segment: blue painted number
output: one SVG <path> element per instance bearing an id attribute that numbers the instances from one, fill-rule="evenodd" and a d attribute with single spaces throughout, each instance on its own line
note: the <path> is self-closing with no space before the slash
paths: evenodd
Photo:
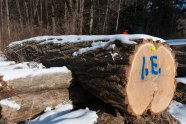
<path id="1" fill-rule="evenodd" d="M 154 69 L 158 67 L 158 66 L 154 61 L 155 58 L 157 61 L 157 56 L 152 56 L 150 57 L 151 65 L 151 73 L 155 75 L 157 75 L 161 73 L 161 69 L 160 67 L 158 71 L 157 71 Z M 145 56 L 143 56 L 143 60 L 142 69 L 141 76 L 141 80 L 144 80 L 144 70 L 145 72 L 145 76 L 148 76 L 149 73 L 148 68 L 145 68 Z"/>

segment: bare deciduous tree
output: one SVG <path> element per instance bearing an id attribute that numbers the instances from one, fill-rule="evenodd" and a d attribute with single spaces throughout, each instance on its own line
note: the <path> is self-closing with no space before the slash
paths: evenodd
<path id="1" fill-rule="evenodd" d="M 9 13 L 9 9 L 8 0 L 6 0 L 6 11 L 7 23 L 8 36 L 10 37 L 10 22 Z"/>
<path id="2" fill-rule="evenodd" d="M 89 34 L 92 34 L 93 28 L 94 15 L 94 11 L 92 10 L 94 10 L 93 6 L 94 4 L 94 0 L 91 0 L 91 4 L 90 15 L 90 27 Z"/>

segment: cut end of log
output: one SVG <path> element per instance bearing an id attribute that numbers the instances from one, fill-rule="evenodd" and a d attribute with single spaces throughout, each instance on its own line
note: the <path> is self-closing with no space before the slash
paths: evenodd
<path id="1" fill-rule="evenodd" d="M 134 53 L 131 57 L 130 60 L 130 66 L 127 71 L 127 80 L 128 78 L 127 85 L 125 90 L 126 94 L 126 98 L 127 97 L 125 101 L 128 105 L 128 108 L 130 112 L 135 115 L 141 115 L 147 111 L 148 109 L 153 114 L 158 114 L 166 109 L 169 105 L 173 97 L 176 87 L 177 82 L 176 84 L 175 78 L 177 65 L 174 58 L 174 55 L 171 50 L 169 46 L 165 44 L 152 42 L 153 41 L 143 41 L 143 43 L 139 45 L 136 46 Z"/>

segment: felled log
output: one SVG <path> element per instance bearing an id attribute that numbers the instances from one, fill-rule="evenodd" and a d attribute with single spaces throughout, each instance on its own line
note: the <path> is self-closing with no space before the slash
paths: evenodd
<path id="1" fill-rule="evenodd" d="M 7 53 L 7 58 L 15 60 L 40 60 L 44 65 L 48 67 L 53 66 L 60 66 L 64 65 L 71 69 L 77 82 L 94 95 L 99 98 L 108 103 L 110 103 L 114 106 L 118 108 L 131 113 L 137 116 L 141 115 L 145 113 L 149 110 L 153 114 L 158 114 L 166 109 L 169 105 L 173 97 L 175 91 L 176 83 L 175 81 L 176 69 L 177 64 L 176 64 L 174 56 L 169 46 L 165 43 L 152 42 L 151 40 L 141 42 L 139 41 L 134 44 L 122 44 L 126 42 L 123 42 L 117 39 L 112 41 L 108 40 L 98 40 L 86 42 L 67 42 L 60 44 L 50 43 L 32 42 L 24 43 L 20 45 L 15 45 L 10 47 Z M 115 45 L 114 49 L 109 49 L 114 46 Z M 101 47 L 96 47 L 100 44 Z M 86 52 L 87 49 L 91 51 Z M 19 54 L 20 58 L 17 54 Z"/>
<path id="2" fill-rule="evenodd" d="M 112 52 L 104 49 L 99 49 L 92 51 L 87 52 L 81 55 L 77 58 L 72 61 L 70 66 L 71 66 L 73 71 L 76 75 L 78 82 L 86 89 L 99 98 L 106 102 L 110 103 L 114 106 L 126 111 L 130 112 L 135 115 L 140 115 L 144 114 L 148 109 L 153 114 L 158 114 L 166 109 L 169 105 L 173 97 L 175 90 L 176 84 L 175 80 L 176 70 L 176 63 L 173 55 L 170 49 L 167 45 L 160 43 L 156 43 L 148 41 L 144 41 L 141 45 L 130 45 L 122 44 L 118 42 L 115 43 L 116 47 Z M 117 53 L 118 55 L 113 58 L 112 54 Z M 156 48 L 156 50 L 152 49 Z"/>
<path id="3" fill-rule="evenodd" d="M 175 51 L 176 61 L 179 63 L 177 71 L 177 76 L 180 77 L 185 77 L 186 75 L 186 44 L 182 44 L 184 45 L 170 45 L 171 48 Z"/>
<path id="4" fill-rule="evenodd" d="M 14 123 L 22 121 L 24 121 L 31 118 L 45 110 L 46 107 L 50 107 L 52 108 L 59 104 L 66 102 L 67 103 L 71 103 L 71 100 L 69 100 L 69 94 L 68 90 L 64 89 L 60 90 L 53 90 L 45 92 L 34 93 L 30 94 L 24 94 L 12 97 L 9 99 L 7 100 L 12 101 L 14 101 L 21 106 L 20 110 L 17 110 L 8 106 L 4 105 L 1 105 L 1 122 Z"/>
<path id="5" fill-rule="evenodd" d="M 25 77 L 22 77 L 10 80 L 4 81 L 2 75 L 0 78 L 0 82 L 2 86 L 0 88 L 0 97 L 6 98 L 12 96 L 9 94 L 17 94 L 28 93 L 37 92 L 45 90 L 62 89 L 68 88 L 71 84 L 72 76 L 71 71 L 65 72 L 60 71 L 60 68 L 58 72 L 55 72 L 45 73 L 29 75 Z M 48 70 L 46 69 L 40 70 L 41 71 L 46 71 Z M 49 69 L 48 69 L 49 72 L 51 70 Z M 15 69 L 15 73 L 17 72 Z M 21 73 L 24 73 L 24 69 L 23 72 Z M 12 74 L 13 76 L 13 73 Z"/>
<path id="6" fill-rule="evenodd" d="M 45 91 L 29 93 L 24 94 L 20 94 L 16 96 L 11 97 L 8 101 L 16 101 L 14 102 L 21 106 L 19 110 L 13 108 L 6 105 L 0 105 L 1 108 L 0 113 L 1 117 L 0 122 L 2 124 L 12 124 L 30 119 L 35 117 L 39 114 L 43 113 L 43 111 L 47 108 L 45 107 L 49 107 L 53 108 L 59 104 L 65 104 L 70 103 L 68 104 L 78 105 L 87 103 L 92 102 L 96 100 L 95 97 L 94 97 L 81 87 L 79 86 L 72 86 L 74 87 L 70 87 L 70 89 L 61 89 Z"/>
<path id="7" fill-rule="evenodd" d="M 21 44 L 17 44 L 16 42 L 11 45 L 7 47 L 6 56 L 8 60 L 17 61 L 15 62 L 32 61 L 39 61 L 45 65 L 47 67 L 54 67 L 64 65 L 68 65 L 68 61 L 73 53 L 81 48 L 87 47 L 92 45 L 91 44 L 96 41 L 91 40 L 91 38 L 86 42 L 81 41 L 81 37 L 77 38 L 79 42 L 70 42 L 58 43 L 58 44 L 50 42 L 44 43 L 44 42 L 48 40 L 52 41 L 53 40 L 57 40 L 58 42 L 63 41 L 63 39 L 59 37 L 60 38 L 52 38 L 37 40 L 31 39 L 33 38 L 26 40 L 23 41 L 26 41 Z M 180 77 L 186 76 L 186 60 L 185 62 L 186 54 L 186 45 L 184 44 L 177 44 L 170 42 L 170 47 L 172 48 L 176 55 L 175 56 L 176 60 L 179 64 L 177 70 L 177 76 Z M 109 38 L 104 38 L 108 40 L 103 40 L 102 36 L 96 40 L 103 41 L 109 41 Z M 138 38 L 132 40 L 136 40 L 140 41 L 143 39 L 136 39 Z M 70 40 L 70 35 L 69 37 L 69 42 Z"/>
<path id="8" fill-rule="evenodd" d="M 186 84 L 180 83 L 177 84 L 176 92 L 174 97 L 174 101 L 175 100 L 183 104 L 186 104 Z"/>

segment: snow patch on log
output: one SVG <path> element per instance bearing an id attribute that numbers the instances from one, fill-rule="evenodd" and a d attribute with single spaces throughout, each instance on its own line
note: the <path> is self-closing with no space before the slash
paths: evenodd
<path id="1" fill-rule="evenodd" d="M 114 57 L 118 55 L 118 53 L 111 53 L 111 54 L 113 61 L 115 61 Z"/>
<path id="2" fill-rule="evenodd" d="M 122 43 L 127 44 L 136 44 L 136 42 L 134 42 L 134 40 L 139 39 L 152 39 L 153 41 L 157 41 L 166 42 L 166 41 L 160 38 L 151 36 L 150 35 L 140 34 L 118 34 L 114 35 L 71 35 L 53 36 L 40 36 L 27 39 L 20 41 L 16 41 L 9 44 L 9 47 L 13 47 L 15 45 L 23 45 L 23 43 L 28 42 L 37 41 L 35 42 L 40 42 L 40 44 L 51 43 L 57 43 L 61 44 L 69 42 L 73 43 L 78 42 L 83 42 L 104 40 L 111 41 L 120 40 Z"/>
<path id="3" fill-rule="evenodd" d="M 3 80 L 6 81 L 12 80 L 20 78 L 23 78 L 29 76 L 33 77 L 39 75 L 47 74 L 58 73 L 67 73 L 71 71 L 67 69 L 68 68 L 64 66 L 62 67 L 57 67 L 47 68 L 47 69 L 41 64 L 37 64 L 33 62 L 29 63 L 31 62 L 25 62 L 17 64 L 14 63 L 16 62 L 3 61 L 5 62 L 0 62 L 0 75 L 3 76 Z"/>
<path id="4" fill-rule="evenodd" d="M 28 120 L 25 124 L 55 124 L 59 123 L 68 124 L 76 124 L 74 123 L 81 124 L 94 124 L 94 122 L 96 122 L 98 117 L 95 111 L 92 111 L 87 108 L 85 109 L 81 109 L 74 111 L 71 112 L 71 111 L 73 108 L 74 107 L 70 104 L 66 104 L 64 105 L 60 104 L 56 106 L 54 110 L 50 110 L 46 111 L 47 112 L 43 114 L 33 120 L 29 121 Z"/>
<path id="5" fill-rule="evenodd" d="M 177 82 L 181 83 L 186 84 L 186 77 L 182 77 L 184 78 L 176 78 Z"/>
<path id="6" fill-rule="evenodd" d="M 74 56 L 78 56 L 76 55 L 82 54 L 86 52 L 100 48 L 102 48 L 108 45 L 110 42 L 106 42 L 98 41 L 99 42 L 94 42 L 90 45 L 93 47 L 88 47 L 80 49 L 72 54 Z M 114 49 L 115 45 L 116 44 L 114 44 L 110 45 L 107 49 L 107 50 L 112 49 Z"/>
<path id="7" fill-rule="evenodd" d="M 168 112 L 170 113 L 177 119 L 182 123 L 180 124 L 186 124 L 186 116 L 185 118 L 186 112 L 186 105 L 180 103 L 176 101 L 172 101 L 170 107 L 169 105 Z"/>
<path id="8" fill-rule="evenodd" d="M 109 43 L 107 42 L 97 41 L 99 42 L 94 42 L 90 45 L 93 47 L 88 47 L 80 49 L 72 54 L 74 55 L 72 56 L 76 56 L 83 53 L 87 52 L 91 50 L 93 50 L 104 47 Z"/>
<path id="9" fill-rule="evenodd" d="M 0 101 L 0 105 L 10 106 L 9 107 L 17 110 L 21 110 L 19 109 L 21 108 L 19 104 L 18 105 L 15 101 L 11 101 L 7 100 L 10 98 L 5 98 L 7 99 L 3 99 Z"/>

